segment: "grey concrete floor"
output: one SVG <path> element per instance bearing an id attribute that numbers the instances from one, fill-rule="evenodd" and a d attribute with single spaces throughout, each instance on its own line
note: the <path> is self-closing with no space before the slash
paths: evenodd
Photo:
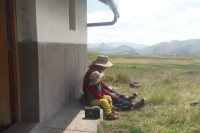
<path id="1" fill-rule="evenodd" d="M 41 131 L 40 133 L 83 133 L 81 132 L 90 133 L 96 133 L 97 131 L 98 125 L 101 119 L 102 121 L 103 117 L 103 110 L 101 110 L 101 118 L 99 119 L 85 119 L 85 113 L 84 108 L 79 105 L 73 104 L 72 106 L 68 105 L 70 106 L 66 107 L 59 112 Z"/>
<path id="2" fill-rule="evenodd" d="M 85 119 L 85 114 L 84 107 L 77 102 L 76 103 L 72 103 L 66 107 L 65 107 L 52 119 L 43 126 L 41 127 L 39 122 L 34 122 L 36 123 L 30 122 L 20 122 L 16 124 L 4 132 L 5 133 L 96 133 L 97 131 L 98 126 L 99 122 L 103 119 L 103 111 L 101 108 L 101 118 L 99 119 Z"/>

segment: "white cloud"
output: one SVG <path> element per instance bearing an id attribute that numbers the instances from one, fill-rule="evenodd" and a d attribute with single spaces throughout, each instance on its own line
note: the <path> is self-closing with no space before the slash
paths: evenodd
<path id="1" fill-rule="evenodd" d="M 87 14 L 88 18 L 87 22 L 88 20 L 88 23 L 100 22 L 103 22 L 112 21 L 113 17 L 113 13 L 109 11 L 95 11 L 97 12 L 89 13 Z"/>
<path id="2" fill-rule="evenodd" d="M 94 27 L 88 28 L 88 43 L 109 42 L 128 42 L 144 44 L 150 45 L 165 41 L 170 41 L 175 39 L 182 40 L 197 38 L 200 38 L 200 15 L 197 14 L 200 12 L 200 0 L 139 0 L 141 1 L 135 0 L 119 0 L 120 8 L 120 17 L 117 23 L 113 26 L 107 27 L 109 26 L 101 27 Z M 110 12 L 101 11 L 97 12 L 92 12 L 88 13 L 88 21 L 92 22 L 105 21 L 109 21 L 113 19 L 113 14 Z"/>

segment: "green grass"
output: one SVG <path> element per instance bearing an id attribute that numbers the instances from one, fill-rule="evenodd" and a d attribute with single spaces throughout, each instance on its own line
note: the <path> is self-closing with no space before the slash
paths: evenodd
<path id="1" fill-rule="evenodd" d="M 109 55 L 110 61 L 114 64 L 112 68 L 107 69 L 105 75 L 103 79 L 108 85 L 113 87 L 117 92 L 122 93 L 126 95 L 130 95 L 134 92 L 137 92 L 139 95 L 136 101 L 145 96 L 147 103 L 145 107 L 139 110 L 123 111 L 115 107 L 119 114 L 119 119 L 114 121 L 109 121 L 103 120 L 99 125 L 98 132 L 101 133 L 200 133 L 200 105 L 196 106 L 190 106 L 190 102 L 196 101 L 200 101 L 200 56 L 186 55 L 151 56 Z M 137 81 L 143 84 L 142 88 L 137 89 L 133 89 L 129 87 L 129 81 Z M 99 54 L 90 52 L 88 54 L 88 65 L 90 65 L 92 60 L 95 60 Z"/>

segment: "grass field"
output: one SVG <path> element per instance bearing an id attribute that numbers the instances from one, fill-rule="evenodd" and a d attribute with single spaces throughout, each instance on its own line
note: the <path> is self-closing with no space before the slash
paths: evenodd
<path id="1" fill-rule="evenodd" d="M 136 92 L 140 95 L 136 98 L 136 101 L 145 96 L 147 103 L 145 107 L 139 110 L 122 111 L 122 110 L 115 108 L 119 114 L 119 119 L 114 121 L 103 120 L 100 124 L 98 129 L 98 133 L 200 133 L 200 105 L 194 106 L 190 106 L 190 102 L 200 101 L 200 56 L 185 55 L 163 56 L 131 56 L 109 55 L 110 60 L 114 65 L 106 71 L 106 75 L 103 79 L 108 85 L 114 87 L 115 91 L 122 93 L 126 95 L 130 95 L 134 92 Z M 129 81 L 137 81 L 143 84 L 142 88 L 134 89 L 129 87 Z M 88 52 L 88 65 L 91 64 L 91 61 L 97 58 L 98 54 L 94 53 Z"/>

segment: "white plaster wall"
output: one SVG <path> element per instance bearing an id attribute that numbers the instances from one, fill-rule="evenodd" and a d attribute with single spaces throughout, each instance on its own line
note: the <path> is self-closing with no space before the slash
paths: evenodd
<path id="1" fill-rule="evenodd" d="M 36 11 L 37 31 L 37 38 L 38 42 L 49 42 L 70 43 L 77 43 L 86 44 L 87 42 L 87 17 L 86 19 L 87 13 L 87 0 L 75 0 L 76 5 L 76 30 L 69 30 L 69 0 L 36 0 Z"/>
<path id="2" fill-rule="evenodd" d="M 18 42 L 25 42 L 36 41 L 37 39 L 36 21 L 36 19 L 35 4 L 35 0 L 16 0 L 17 16 L 17 22 L 18 38 Z"/>

